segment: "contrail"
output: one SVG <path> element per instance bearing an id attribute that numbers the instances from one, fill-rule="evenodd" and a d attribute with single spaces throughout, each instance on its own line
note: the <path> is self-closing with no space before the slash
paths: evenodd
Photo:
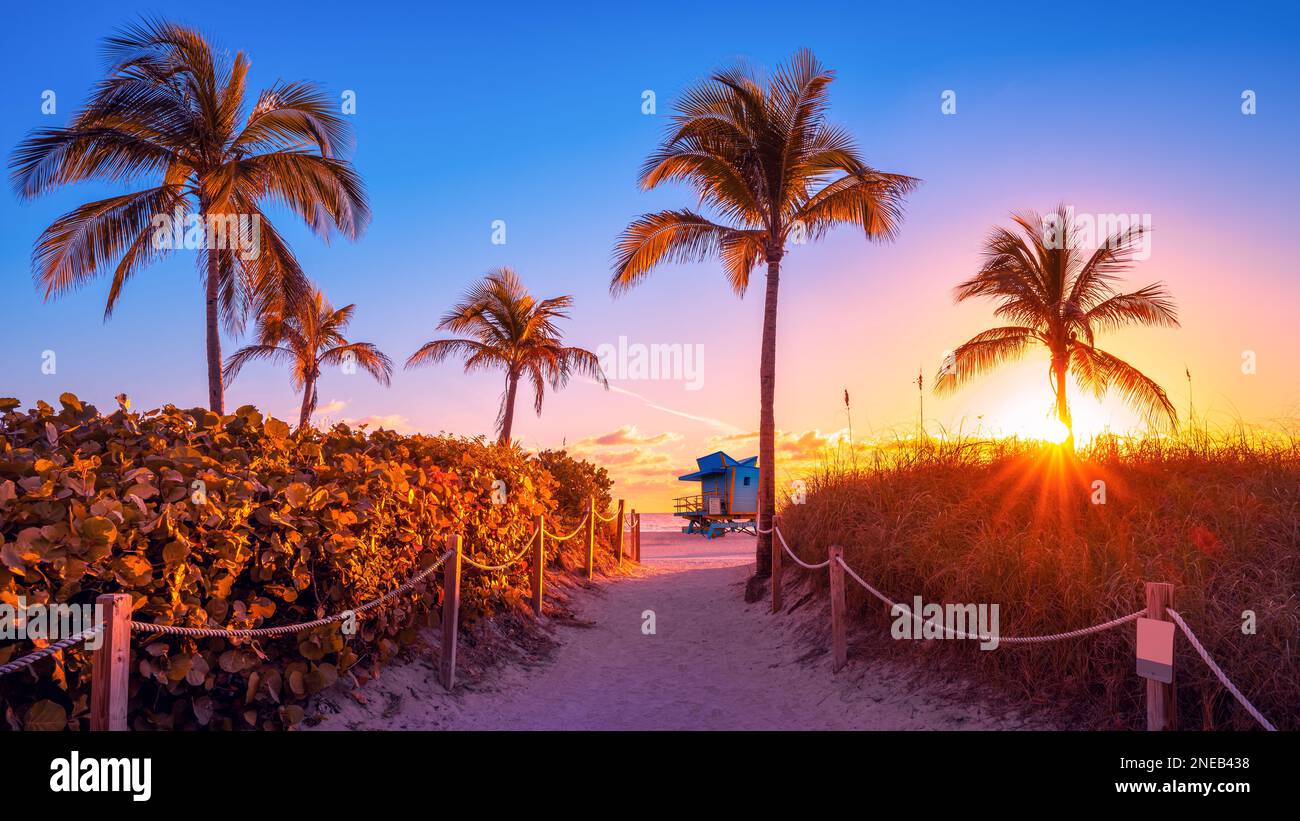
<path id="1" fill-rule="evenodd" d="M 697 415 L 656 404 L 640 394 L 611 384 L 608 390 L 635 398 L 651 408 L 680 417 L 703 423 L 728 433 L 736 434 L 743 433 L 743 429 L 719 419 Z M 594 380 L 587 379 L 591 384 L 599 386 Z"/>

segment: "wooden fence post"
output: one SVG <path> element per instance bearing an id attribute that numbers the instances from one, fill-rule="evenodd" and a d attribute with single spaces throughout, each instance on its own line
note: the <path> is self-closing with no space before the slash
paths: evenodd
<path id="1" fill-rule="evenodd" d="M 455 687 L 455 674 L 457 650 L 462 546 L 462 537 L 458 534 L 446 536 L 446 547 L 453 552 L 445 561 L 442 569 L 443 585 L 442 642 L 440 666 L 442 684 L 449 693 Z"/>
<path id="2" fill-rule="evenodd" d="M 93 652 L 90 725 L 91 730 L 124 731 L 129 729 L 127 718 L 132 598 L 130 594 L 105 594 L 97 597 L 96 603 L 102 612 L 103 618 L 99 647 Z"/>
<path id="3" fill-rule="evenodd" d="M 619 499 L 617 512 L 616 527 L 616 543 L 615 550 L 617 558 L 621 565 L 623 554 L 623 539 L 624 517 L 624 499 Z"/>
<path id="4" fill-rule="evenodd" d="M 845 584 L 843 568 L 839 561 L 843 555 L 843 548 L 833 545 L 828 550 L 829 566 L 828 564 L 830 590 L 833 672 L 837 672 L 845 665 L 847 655 L 845 613 Z"/>
<path id="5" fill-rule="evenodd" d="M 772 525 L 773 530 L 771 544 L 771 577 L 772 613 L 779 613 L 783 607 L 781 582 L 781 572 L 782 550 L 776 533 L 776 529 L 779 523 L 779 513 L 773 516 Z"/>
<path id="6" fill-rule="evenodd" d="M 594 497 L 589 497 L 588 536 L 588 548 L 586 560 L 586 575 L 588 580 L 592 580 L 594 572 L 594 554 L 595 532 L 596 513 Z"/>
<path id="7" fill-rule="evenodd" d="M 641 515 L 638 514 L 635 525 L 634 550 L 634 559 L 637 563 L 641 563 Z"/>
<path id="8" fill-rule="evenodd" d="M 1176 670 L 1171 670 L 1171 680 L 1168 684 L 1146 678 L 1147 726 L 1148 731 L 1173 730 L 1177 727 L 1175 684 Z M 1173 606 L 1173 584 L 1149 582 L 1145 584 L 1146 618 L 1162 621 L 1170 621 L 1164 609 Z"/>
<path id="9" fill-rule="evenodd" d="M 532 588 L 533 608 L 536 615 L 541 616 L 544 592 L 545 544 L 545 523 L 544 516 L 538 516 L 537 540 L 534 549 L 533 562 Z"/>

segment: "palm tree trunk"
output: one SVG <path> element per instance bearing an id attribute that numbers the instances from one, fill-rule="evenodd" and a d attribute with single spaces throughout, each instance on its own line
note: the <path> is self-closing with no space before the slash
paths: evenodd
<path id="1" fill-rule="evenodd" d="M 1062 357 L 1054 357 L 1052 366 L 1056 383 L 1056 407 L 1058 419 L 1067 428 L 1067 435 L 1062 446 L 1066 452 L 1072 453 L 1074 449 L 1074 440 L 1071 415 L 1068 406 L 1066 391 L 1066 379 L 1068 368 L 1068 360 Z"/>
<path id="2" fill-rule="evenodd" d="M 300 413 L 299 430 L 305 430 L 309 423 L 312 412 L 315 406 L 315 379 L 309 377 L 304 384 L 304 395 Z"/>
<path id="3" fill-rule="evenodd" d="M 207 258 L 207 274 L 205 286 L 206 335 L 209 405 L 210 410 L 219 414 L 224 414 L 224 402 L 221 345 L 219 330 L 219 273 L 220 263 L 217 249 L 210 248 L 206 250 Z"/>
<path id="4" fill-rule="evenodd" d="M 755 578 L 765 578 L 771 575 L 771 553 L 774 534 L 761 532 L 771 529 L 775 510 L 775 485 L 774 412 L 777 308 L 778 300 L 780 256 L 769 253 L 760 362 L 759 489 L 759 534 L 757 540 Z"/>
<path id="5" fill-rule="evenodd" d="M 518 374 L 513 371 L 509 371 L 507 379 L 507 389 L 502 416 L 502 430 L 497 444 L 509 445 L 511 441 L 512 426 L 515 402 L 517 392 Z"/>

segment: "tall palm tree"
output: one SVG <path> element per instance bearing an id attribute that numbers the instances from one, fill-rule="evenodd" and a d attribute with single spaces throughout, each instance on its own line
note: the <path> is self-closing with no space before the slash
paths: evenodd
<path id="1" fill-rule="evenodd" d="M 685 181 L 694 188 L 702 204 L 717 213 L 716 221 L 686 208 L 641 215 L 623 233 L 615 249 L 611 291 L 616 295 L 635 285 L 660 263 L 701 261 L 717 255 L 733 290 L 743 297 L 754 269 L 766 263 L 767 275 L 760 364 L 759 462 L 761 467 L 756 578 L 770 576 L 771 525 L 775 507 L 774 410 L 778 284 L 786 246 L 820 238 L 832 227 L 843 223 L 859 227 L 870 241 L 888 241 L 900 230 L 904 197 L 919 181 L 911 177 L 880 172 L 865 164 L 848 132 L 827 122 L 828 88 L 835 74 L 823 68 L 809 50 L 801 50 L 764 85 L 744 66 L 721 71 L 684 93 L 663 143 L 641 168 L 640 185 L 646 191 L 666 182 Z"/>
<path id="2" fill-rule="evenodd" d="M 934 389 L 939 394 L 951 392 L 974 377 L 1022 356 L 1032 345 L 1041 344 L 1050 352 L 1050 370 L 1057 418 L 1066 427 L 1065 449 L 1074 450 L 1073 426 L 1066 393 L 1067 374 L 1073 373 L 1078 384 L 1100 399 L 1113 388 L 1151 423 L 1177 425 L 1177 413 L 1162 387 L 1134 367 L 1095 345 L 1095 334 L 1130 324 L 1175 327 L 1179 324 L 1171 295 L 1158 282 L 1129 293 L 1117 293 L 1111 286 L 1132 263 L 1147 231 L 1140 225 L 1118 230 L 1093 250 L 1085 249 L 1084 227 L 1075 222 L 1072 209 L 1060 205 L 1045 218 L 1033 212 L 1011 215 L 1019 230 L 997 227 L 986 240 L 983 265 L 976 275 L 955 288 L 955 302 L 983 296 L 998 302 L 994 315 L 1012 324 L 985 330 L 955 350 L 937 376 Z"/>
<path id="3" fill-rule="evenodd" d="M 157 183 L 134 192 L 83 204 L 52 223 L 37 241 L 33 255 L 33 274 L 48 299 L 76 288 L 114 264 L 104 317 L 109 318 L 126 282 L 142 268 L 170 254 L 166 219 L 193 212 L 209 231 L 197 255 L 204 286 L 209 406 L 223 413 L 220 317 L 229 331 L 239 330 L 250 306 L 265 311 L 304 298 L 310 287 L 289 246 L 260 210 L 267 199 L 288 207 L 324 238 L 334 229 L 355 240 L 370 218 L 364 187 L 351 165 L 339 157 L 351 134 L 348 125 L 336 112 L 336 103 L 316 85 L 302 82 L 278 83 L 262 92 L 249 110 L 244 89 L 250 61 L 242 51 L 229 58 L 196 30 L 170 22 L 144 19 L 107 40 L 108 74 L 67 128 L 35 129 L 16 149 L 11 160 L 11 179 L 18 197 L 28 201 L 63 185 L 95 179 L 127 184 L 147 180 Z M 211 229 L 245 219 L 239 234 L 241 249 L 219 246 Z"/>
<path id="4" fill-rule="evenodd" d="M 224 370 L 226 384 L 231 383 L 245 364 L 260 359 L 288 362 L 291 366 L 291 383 L 294 390 L 303 392 L 299 423 L 299 430 L 307 427 L 318 402 L 317 383 L 323 366 L 360 367 L 385 386 L 390 384 L 392 361 L 371 343 L 347 341 L 343 334 L 354 313 L 355 305 L 350 304 L 336 310 L 318 289 L 307 300 L 298 302 L 291 313 L 270 313 L 261 319 L 258 343 L 241 348 L 227 362 Z"/>
<path id="5" fill-rule="evenodd" d="M 573 299 L 568 295 L 537 301 L 527 290 L 513 269 L 503 266 L 490 272 L 463 295 L 462 300 L 443 316 L 437 328 L 452 333 L 467 334 L 468 338 L 441 339 L 427 342 L 406 361 L 406 368 L 438 363 L 454 355 L 463 357 L 465 373 L 487 368 L 502 368 L 505 372 L 506 380 L 496 424 L 500 444 L 510 444 L 517 388 L 521 378 L 526 378 L 533 386 L 535 411 L 540 417 L 546 385 L 555 390 L 565 387 L 572 374 L 586 375 L 608 388 L 607 382 L 596 355 L 588 350 L 564 345 L 556 321 L 567 318 Z"/>

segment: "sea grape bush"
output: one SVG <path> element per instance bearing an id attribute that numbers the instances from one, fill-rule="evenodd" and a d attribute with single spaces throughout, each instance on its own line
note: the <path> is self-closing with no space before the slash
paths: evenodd
<path id="1" fill-rule="evenodd" d="M 608 515 L 613 500 L 612 495 L 613 482 L 609 477 L 606 469 L 568 455 L 567 450 L 543 450 L 538 455 L 538 459 L 543 467 L 556 481 L 555 495 L 559 511 L 566 520 L 562 523 L 567 527 L 574 526 L 588 511 L 588 499 L 595 499 L 597 513 Z"/>
<path id="2" fill-rule="evenodd" d="M 556 482 L 541 462 L 516 449 L 489 446 L 479 439 L 369 432 L 342 425 L 292 436 L 289 426 L 246 405 L 229 415 L 170 406 L 140 414 L 119 410 L 107 416 L 66 393 L 58 410 L 43 402 L 24 414 L 15 399 L 0 399 L 0 601 L 15 604 L 89 603 L 102 593 L 130 593 L 134 620 L 195 627 L 251 628 L 303 622 L 352 608 L 397 586 L 442 555 L 445 535 L 460 532 L 466 553 L 488 564 L 508 559 L 531 536 L 538 515 L 575 516 L 557 508 Z M 412 641 L 438 601 L 440 584 L 435 573 L 428 582 L 359 621 L 354 635 L 344 635 L 338 624 L 274 640 L 196 639 L 134 634 L 129 714 L 134 729 L 276 729 L 302 722 L 311 696 L 343 677 L 362 681 Z M 37 729 L 88 726 L 90 655 L 77 648 L 0 679 L 3 727 Z M 462 578 L 462 621 L 488 616 L 527 582 L 525 563 L 503 571 L 467 573 Z M 0 648 L 0 664 L 27 653 L 34 645 L 21 641 Z M 503 476 L 511 488 L 504 505 L 492 503 L 493 484 Z"/>

